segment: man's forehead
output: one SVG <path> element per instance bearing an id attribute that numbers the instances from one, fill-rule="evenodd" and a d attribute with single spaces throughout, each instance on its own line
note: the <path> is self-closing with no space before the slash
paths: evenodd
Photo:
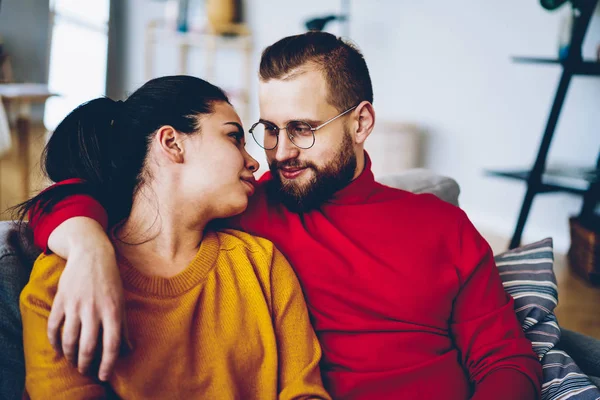
<path id="1" fill-rule="evenodd" d="M 327 86 L 322 76 L 314 71 L 310 71 L 296 76 L 291 79 L 272 79 L 268 81 L 261 81 L 259 84 L 259 97 L 260 115 L 262 119 L 266 119 L 275 122 L 284 122 L 293 119 L 301 119 L 318 120 L 330 114 L 331 105 L 327 102 L 328 91 Z"/>
<path id="2" fill-rule="evenodd" d="M 327 88 L 327 84 L 325 78 L 321 72 L 317 70 L 311 69 L 309 70 L 300 70 L 279 78 L 270 79 L 266 81 L 262 80 L 259 81 L 259 88 L 265 91 L 278 91 L 283 88 L 287 91 L 313 92 L 318 91 L 326 94 Z"/>

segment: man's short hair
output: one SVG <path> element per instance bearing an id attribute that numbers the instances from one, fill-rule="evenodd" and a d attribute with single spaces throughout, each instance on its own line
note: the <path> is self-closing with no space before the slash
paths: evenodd
<path id="1" fill-rule="evenodd" d="M 311 65 L 322 71 L 329 88 L 327 101 L 341 112 L 358 104 L 362 101 L 373 102 L 373 94 L 372 85 L 367 65 L 361 52 L 353 45 L 329 33 L 323 32 L 308 32 L 303 34 L 287 37 L 282 39 L 265 49 L 262 54 L 259 73 L 261 80 L 266 82 L 272 79 L 291 79 L 303 72 L 302 67 Z"/>

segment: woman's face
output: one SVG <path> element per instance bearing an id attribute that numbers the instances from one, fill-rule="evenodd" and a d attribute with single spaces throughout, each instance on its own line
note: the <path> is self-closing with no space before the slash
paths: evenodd
<path id="1" fill-rule="evenodd" d="M 246 209 L 248 202 L 248 197 L 254 193 L 255 180 L 253 172 L 258 170 L 258 162 L 246 152 L 244 132 L 239 117 L 231 105 L 225 102 L 218 102 L 213 105 L 214 113 L 200 116 L 200 134 L 186 135 L 183 139 L 183 161 L 179 166 L 178 179 L 182 207 L 196 207 L 206 213 L 212 218 L 225 218 L 241 213 Z"/>

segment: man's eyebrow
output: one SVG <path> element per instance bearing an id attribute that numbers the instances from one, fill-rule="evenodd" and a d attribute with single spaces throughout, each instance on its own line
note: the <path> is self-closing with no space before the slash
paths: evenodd
<path id="1" fill-rule="evenodd" d="M 284 126 L 293 121 L 297 121 L 306 122 L 313 127 L 315 127 L 321 124 L 323 122 L 322 121 L 310 119 L 308 118 L 298 118 L 296 119 L 291 119 L 286 121 L 283 125 Z M 260 117 L 259 122 L 267 123 L 273 125 L 273 126 L 277 126 L 276 124 L 268 120 L 261 118 Z"/>
<path id="2" fill-rule="evenodd" d="M 263 118 L 259 118 L 259 122 L 261 122 L 270 124 L 275 125 L 272 121 L 267 120 Z"/>
<path id="3" fill-rule="evenodd" d="M 302 121 L 306 122 L 314 128 L 315 127 L 323 123 L 319 120 L 307 119 L 303 119 Z"/>

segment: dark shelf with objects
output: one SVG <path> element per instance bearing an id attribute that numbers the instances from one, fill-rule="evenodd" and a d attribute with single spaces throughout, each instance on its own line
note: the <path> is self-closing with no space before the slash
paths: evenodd
<path id="1" fill-rule="evenodd" d="M 600 152 L 595 166 L 588 168 L 546 168 L 547 156 L 571 78 L 578 75 L 585 76 L 600 76 L 600 62 L 592 61 L 583 61 L 581 53 L 581 47 L 584 39 L 592 16 L 600 0 L 573 0 L 574 16 L 573 28 L 568 53 L 564 59 L 539 58 L 531 57 L 514 57 L 513 61 L 520 63 L 543 64 L 561 66 L 562 72 L 552 106 L 533 166 L 526 169 L 498 170 L 486 171 L 487 175 L 526 182 L 527 189 L 509 248 L 513 249 L 520 245 L 523 231 L 535 196 L 539 194 L 555 192 L 564 192 L 583 196 L 583 205 L 579 216 L 582 220 L 593 219 L 596 206 L 600 199 Z M 558 8 L 565 0 L 541 0 L 542 5 L 548 9 Z"/>
<path id="2" fill-rule="evenodd" d="M 542 173 L 539 193 L 564 192 L 580 195 L 585 194 L 590 185 L 600 181 L 600 172 L 595 168 L 579 168 L 557 167 L 558 168 L 547 169 Z M 524 181 L 528 181 L 532 172 L 528 170 L 505 170 L 503 171 L 489 171 L 488 174 L 494 176 Z"/>
<path id="3" fill-rule="evenodd" d="M 600 62 L 594 61 L 588 61 L 582 60 L 572 64 L 567 64 L 566 60 L 553 59 L 547 58 L 523 57 L 513 57 L 512 60 L 516 63 L 539 64 L 543 64 L 560 65 L 564 68 L 569 68 L 572 72 L 573 76 L 574 75 L 600 76 Z"/>

